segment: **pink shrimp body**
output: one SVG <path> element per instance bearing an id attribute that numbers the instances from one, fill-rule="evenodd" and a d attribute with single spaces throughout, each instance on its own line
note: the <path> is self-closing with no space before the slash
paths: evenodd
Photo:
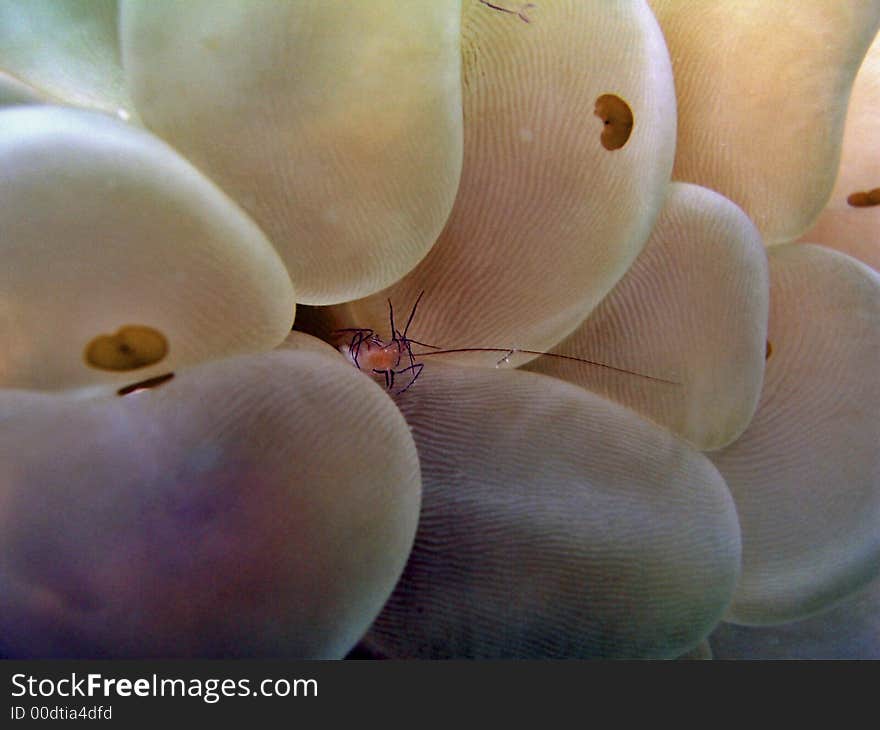
<path id="1" fill-rule="evenodd" d="M 399 343 L 394 341 L 385 344 L 377 340 L 365 339 L 354 353 L 348 343 L 340 345 L 338 349 L 348 360 L 364 371 L 384 371 L 394 369 L 399 363 L 402 355 L 402 351 Z M 357 361 L 355 361 L 355 353 L 357 357 Z"/>

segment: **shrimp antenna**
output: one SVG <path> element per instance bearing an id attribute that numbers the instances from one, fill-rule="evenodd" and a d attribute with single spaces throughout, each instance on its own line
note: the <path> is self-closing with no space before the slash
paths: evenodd
<path id="1" fill-rule="evenodd" d="M 391 339 L 384 342 L 370 328 L 346 328 L 335 330 L 334 334 L 350 333 L 350 339 L 347 345 L 348 354 L 358 369 L 367 369 L 375 374 L 384 376 L 387 390 L 394 387 L 395 376 L 409 374 L 409 381 L 406 386 L 396 392 L 400 394 L 408 390 L 416 381 L 425 366 L 416 359 L 433 355 L 483 352 L 504 354 L 496 366 L 508 362 L 513 355 L 518 353 L 546 357 L 583 363 L 669 385 L 682 385 L 679 382 L 575 356 L 515 348 L 474 347 L 446 349 L 409 338 L 408 332 L 425 292 L 421 290 L 413 305 L 402 332 L 396 328 L 392 301 L 388 299 Z M 413 344 L 432 349 L 430 352 L 413 352 Z M 405 357 L 408 364 L 402 365 L 401 360 Z M 365 362 L 361 362 L 361 357 L 366 358 Z"/>
<path id="2" fill-rule="evenodd" d="M 456 348 L 454 349 L 443 349 L 421 353 L 412 353 L 416 357 L 423 357 L 435 355 L 476 352 L 487 352 L 506 353 L 505 357 L 499 360 L 499 364 L 508 360 L 513 355 L 518 353 L 549 357 L 559 359 L 584 363 L 621 373 L 633 375 L 653 381 L 671 385 L 682 385 L 678 382 L 666 379 L 592 360 L 567 355 L 515 348 Z"/>
<path id="3" fill-rule="evenodd" d="M 390 298 L 387 300 L 389 309 L 389 316 L 391 332 L 391 341 L 393 342 L 397 340 L 397 332 L 395 327 L 394 318 L 393 305 Z"/>
<path id="4" fill-rule="evenodd" d="M 416 313 L 417 308 L 425 292 L 423 289 L 419 294 L 413 306 L 403 332 L 403 337 L 406 338 L 408 331 L 410 325 L 413 320 Z M 390 299 L 389 304 L 390 306 Z"/>
<path id="5" fill-rule="evenodd" d="M 423 347 L 427 347 L 436 350 L 441 350 L 439 346 L 426 343 L 415 340 L 408 337 L 408 330 L 415 316 L 417 309 L 422 298 L 426 290 L 422 290 L 419 294 L 412 308 L 403 332 L 398 334 L 400 335 L 400 339 L 409 347 L 411 354 L 411 344 L 416 344 Z"/>

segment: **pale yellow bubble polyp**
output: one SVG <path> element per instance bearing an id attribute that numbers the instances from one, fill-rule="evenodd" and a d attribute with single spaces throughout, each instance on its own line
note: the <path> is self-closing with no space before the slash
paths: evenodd
<path id="1" fill-rule="evenodd" d="M 0 325 L 0 386 L 44 390 L 101 387 L 114 391 L 131 383 L 223 356 L 271 349 L 285 338 L 295 317 L 295 291 L 279 256 L 256 225 L 210 181 L 158 138 L 106 114 L 52 106 L 23 106 L 0 108 Z"/>
<path id="2" fill-rule="evenodd" d="M 831 195 L 840 158 L 848 97 L 860 64 L 880 25 L 880 0 L 807 0 L 800 2 L 673 0 L 648 0 L 664 33 L 672 59 L 678 104 L 679 124 L 674 179 L 706 186 L 728 197 L 746 212 L 759 229 L 767 246 L 797 239 L 816 220 Z"/>
<path id="3" fill-rule="evenodd" d="M 675 150 L 676 108 L 671 64 L 659 26 L 644 2 L 584 3 L 571 0 L 547 0 L 528 12 L 529 22 L 474 1 L 465 3 L 461 34 L 463 86 L 464 158 L 458 194 L 445 228 L 425 258 L 407 276 L 379 294 L 343 305 L 336 313 L 338 327 L 369 327 L 389 339 L 387 300 L 406 310 L 425 291 L 413 337 L 448 348 L 515 346 L 519 349 L 546 350 L 572 331 L 622 277 L 644 245 L 665 198 Z M 613 113 L 614 123 L 605 127 L 594 117 L 598 100 L 603 114 Z M 462 363 L 474 361 L 466 352 L 449 356 Z M 639 120 L 628 138 L 626 129 L 629 117 Z"/>
<path id="4" fill-rule="evenodd" d="M 149 129 L 174 145 L 248 212 L 275 245 L 297 287 L 298 301 L 309 304 L 332 304 L 369 295 L 401 278 L 425 256 L 442 229 L 454 201 L 462 162 L 460 45 L 461 0 L 421 2 L 323 0 L 319 2 L 216 2 L 212 0 L 181 0 L 161 3 L 130 0 L 121 4 L 121 47 L 126 76 L 138 111 Z"/>

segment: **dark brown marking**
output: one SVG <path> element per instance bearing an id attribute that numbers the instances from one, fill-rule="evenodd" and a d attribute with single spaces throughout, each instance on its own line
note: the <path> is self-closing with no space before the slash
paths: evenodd
<path id="1" fill-rule="evenodd" d="M 629 140 L 634 123 L 634 119 L 632 111 L 628 104 L 618 96 L 611 94 L 605 94 L 598 97 L 595 103 L 594 114 L 602 120 L 603 128 L 600 139 L 604 148 L 611 151 L 622 148 Z"/>
<path id="2" fill-rule="evenodd" d="M 138 391 L 155 388 L 173 379 L 175 373 L 172 372 L 151 378 L 121 388 L 116 392 L 120 396 L 125 396 Z"/>
<path id="3" fill-rule="evenodd" d="M 847 202 L 850 206 L 859 208 L 866 207 L 871 207 L 880 205 L 880 188 L 875 188 L 869 191 L 855 192 L 847 196 Z"/>
<path id="4" fill-rule="evenodd" d="M 770 358 L 773 353 L 773 347 L 769 339 L 766 341 L 765 360 L 767 360 Z"/>
<path id="5" fill-rule="evenodd" d="M 479 0 L 480 3 L 490 8 L 503 13 L 517 16 L 526 23 L 531 23 L 530 19 L 525 12 L 537 6 L 533 3 L 525 3 L 520 6 L 519 10 L 515 10 L 503 7 L 492 3 L 487 0 Z"/>
<path id="6" fill-rule="evenodd" d="M 84 359 L 89 366 L 102 370 L 117 371 L 128 371 L 153 365 L 166 357 L 169 350 L 168 341 L 162 333 L 154 328 L 142 325 L 125 325 L 112 335 L 102 334 L 92 339 L 87 345 L 84 352 Z"/>

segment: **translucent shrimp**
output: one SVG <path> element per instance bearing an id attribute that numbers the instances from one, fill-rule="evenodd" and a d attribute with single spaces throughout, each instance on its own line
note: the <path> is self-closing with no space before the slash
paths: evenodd
<path id="1" fill-rule="evenodd" d="M 336 330 L 333 334 L 337 336 L 346 334 L 351 336 L 347 343 L 339 346 L 340 351 L 347 356 L 358 369 L 365 370 L 384 377 L 386 389 L 393 390 L 396 376 L 411 374 L 406 386 L 397 392 L 402 393 L 409 389 L 421 374 L 424 364 L 416 361 L 416 355 L 411 348 L 413 344 L 443 352 L 440 348 L 408 338 L 409 329 L 424 291 L 419 294 L 402 332 L 396 328 L 392 302 L 388 299 L 390 325 L 392 336 L 386 343 L 372 329 L 362 328 L 347 328 Z"/>
<path id="2" fill-rule="evenodd" d="M 396 327 L 392 302 L 388 300 L 391 339 L 385 342 L 370 328 L 346 328 L 335 330 L 333 334 L 335 338 L 343 337 L 346 341 L 339 345 L 339 350 L 359 369 L 383 377 L 387 390 L 393 390 L 397 376 L 409 377 L 407 384 L 395 392 L 399 394 L 409 390 L 421 374 L 425 364 L 417 359 L 447 354 L 485 352 L 503 354 L 496 364 L 496 368 L 509 362 L 512 356 L 518 353 L 541 356 L 583 363 L 669 385 L 680 385 L 680 383 L 600 362 L 572 356 L 518 348 L 481 347 L 453 348 L 446 349 L 410 338 L 408 334 L 419 304 L 425 292 L 423 290 L 417 297 L 402 332 Z M 429 348 L 429 352 L 413 352 L 413 345 Z"/>

